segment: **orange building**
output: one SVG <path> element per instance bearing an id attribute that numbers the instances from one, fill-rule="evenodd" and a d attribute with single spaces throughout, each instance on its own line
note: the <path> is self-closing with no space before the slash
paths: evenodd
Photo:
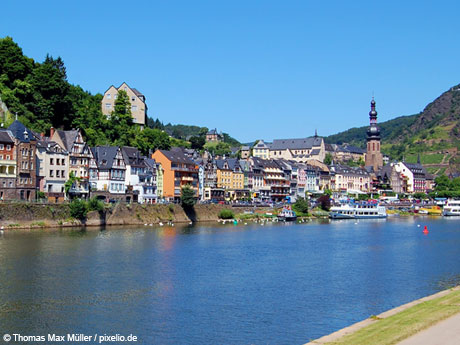
<path id="1" fill-rule="evenodd" d="M 165 200 L 170 201 L 180 201 L 181 192 L 181 188 L 186 185 L 190 185 L 196 192 L 196 196 L 198 197 L 199 191 L 198 166 L 191 160 L 179 149 L 170 151 L 164 150 L 158 150 L 153 153 L 152 157 L 156 162 L 161 163 L 163 170 L 163 195 Z"/>

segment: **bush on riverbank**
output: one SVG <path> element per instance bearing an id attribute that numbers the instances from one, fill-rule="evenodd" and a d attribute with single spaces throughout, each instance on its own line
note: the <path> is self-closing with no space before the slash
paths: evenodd
<path id="1" fill-rule="evenodd" d="M 309 216 L 308 211 L 309 207 L 308 205 L 308 201 L 304 198 L 299 197 L 293 205 L 292 207 L 294 211 L 295 211 L 297 216 L 304 217 L 305 217 Z"/>
<path id="2" fill-rule="evenodd" d="M 75 199 L 69 205 L 70 209 L 70 213 L 71 217 L 72 217 L 79 220 L 83 220 L 86 218 L 88 211 L 88 207 L 87 203 L 83 200 L 79 199 Z"/>
<path id="3" fill-rule="evenodd" d="M 224 209 L 220 211 L 218 217 L 221 219 L 233 219 L 234 217 L 234 212 L 228 209 Z"/>

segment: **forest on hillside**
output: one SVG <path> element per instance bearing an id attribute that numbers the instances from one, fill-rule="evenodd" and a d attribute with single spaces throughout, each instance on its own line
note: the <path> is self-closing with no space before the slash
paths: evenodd
<path id="1" fill-rule="evenodd" d="M 6 128 L 14 120 L 15 116 L 28 127 L 38 133 L 48 133 L 51 127 L 67 130 L 74 128 L 80 128 L 90 146 L 101 145 L 124 145 L 138 147 L 145 155 L 149 150 L 162 149 L 168 149 L 172 146 L 192 147 L 203 150 L 206 127 L 175 125 L 169 124 L 165 126 L 159 119 L 146 118 L 146 127 L 143 131 L 136 125 L 132 121 L 129 99 L 121 90 L 113 112 L 109 119 L 102 114 L 101 105 L 103 95 L 99 94 L 94 95 L 86 91 L 80 86 L 69 83 L 67 79 L 66 67 L 61 57 L 55 58 L 47 55 L 44 61 L 40 63 L 24 55 L 19 45 L 10 37 L 0 38 L 0 98 L 8 108 L 9 112 L 2 121 Z M 238 142 L 227 134 L 227 140 L 223 148 L 226 152 L 230 150 L 230 146 Z"/>

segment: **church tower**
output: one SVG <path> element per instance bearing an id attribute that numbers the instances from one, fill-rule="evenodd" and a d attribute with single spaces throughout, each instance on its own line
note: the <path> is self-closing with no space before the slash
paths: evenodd
<path id="1" fill-rule="evenodd" d="M 375 108 L 376 103 L 372 97 L 371 106 L 371 110 L 369 113 L 370 121 L 370 125 L 367 131 L 367 152 L 365 158 L 365 166 L 373 167 L 375 173 L 383 166 L 383 157 L 380 151 L 380 130 L 377 125 L 377 112 Z"/>

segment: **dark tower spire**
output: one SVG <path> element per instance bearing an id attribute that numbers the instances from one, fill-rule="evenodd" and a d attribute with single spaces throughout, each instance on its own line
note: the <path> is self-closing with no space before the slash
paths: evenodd
<path id="1" fill-rule="evenodd" d="M 370 125 L 367 131 L 367 150 L 365 162 L 365 165 L 373 167 L 375 173 L 383 166 L 383 157 L 380 151 L 380 130 L 377 125 L 377 118 L 376 103 L 373 96 L 372 98 L 371 103 L 371 109 L 369 113 Z"/>
<path id="2" fill-rule="evenodd" d="M 370 126 L 368 130 L 367 131 L 367 140 L 376 140 L 374 139 L 380 140 L 380 131 L 377 125 L 377 118 L 376 103 L 374 99 L 375 98 L 372 98 L 371 105 L 371 110 L 369 113 L 370 122 Z"/>

